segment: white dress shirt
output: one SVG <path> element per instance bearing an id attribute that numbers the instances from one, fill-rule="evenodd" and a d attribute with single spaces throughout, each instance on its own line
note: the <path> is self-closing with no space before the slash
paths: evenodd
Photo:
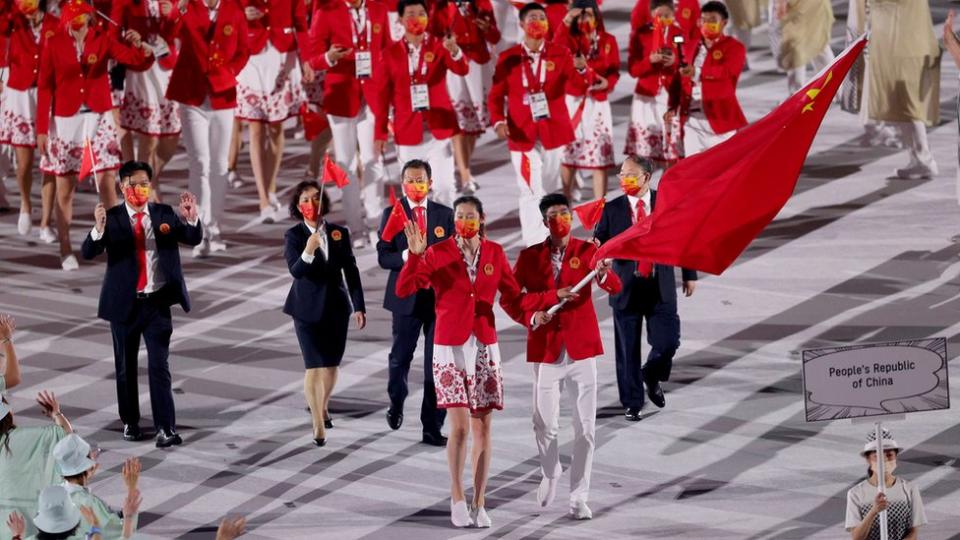
<path id="1" fill-rule="evenodd" d="M 144 206 L 142 210 L 144 215 L 142 222 L 145 234 L 145 243 L 147 278 L 146 285 L 143 290 L 137 292 L 151 293 L 161 289 L 166 283 L 165 277 L 158 267 L 158 260 L 156 240 L 148 207 Z M 123 203 L 130 220 L 131 230 L 135 230 L 137 220 L 136 216 L 137 210 L 132 207 L 127 203 Z M 95 242 L 102 239 L 103 234 L 94 226 L 90 233 L 91 239 Z"/>
<path id="2" fill-rule="evenodd" d="M 639 217 L 636 208 L 638 200 L 643 200 L 646 211 L 648 216 L 652 212 L 650 191 L 649 189 L 640 197 L 628 195 L 628 199 L 633 219 L 633 224 L 637 223 Z"/>
<path id="3" fill-rule="evenodd" d="M 311 234 L 315 234 L 319 230 L 321 234 L 319 248 L 325 260 L 328 259 L 328 251 L 326 233 L 325 222 L 321 222 L 318 228 L 311 227 L 305 220 L 303 223 L 307 227 Z M 306 263 L 311 265 L 317 254 L 308 254 L 305 249 L 300 258 Z"/>

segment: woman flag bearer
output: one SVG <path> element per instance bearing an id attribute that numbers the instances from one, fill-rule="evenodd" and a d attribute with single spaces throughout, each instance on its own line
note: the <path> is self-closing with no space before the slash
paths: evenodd
<path id="1" fill-rule="evenodd" d="M 108 66 L 110 59 L 127 64 L 139 64 L 153 53 L 141 43 L 141 36 L 134 29 L 124 32 L 123 37 L 130 45 L 124 44 L 111 32 L 99 30 L 95 24 L 93 7 L 82 0 L 71 0 L 62 6 L 61 30 L 49 38 L 41 54 L 38 83 L 37 126 L 37 143 L 42 155 L 40 169 L 46 173 L 56 175 L 57 224 L 62 268 L 67 271 L 79 269 L 79 265 L 71 246 L 69 228 L 72 221 L 74 192 L 84 153 L 91 152 L 101 201 L 107 207 L 116 206 L 117 200 L 114 171 L 120 166 L 120 147 L 113 115 Z"/>
<path id="2" fill-rule="evenodd" d="M 8 145 L 13 148 L 16 158 L 16 174 L 21 196 L 20 216 L 18 222 L 18 233 L 23 236 L 29 235 L 32 227 L 32 212 L 31 195 L 33 179 L 33 161 L 36 147 L 37 85 L 41 54 L 48 41 L 58 30 L 61 20 L 46 12 L 46 3 L 35 0 L 15 0 L 15 11 L 0 20 L 0 36 L 6 37 L 5 52 L 9 53 L 9 73 L 0 84 L 2 95 L 0 102 L 0 145 Z M 55 188 L 55 177 L 44 173 L 42 177 L 41 196 L 42 207 L 39 236 L 44 243 L 52 243 L 57 239 L 50 226 Z"/>

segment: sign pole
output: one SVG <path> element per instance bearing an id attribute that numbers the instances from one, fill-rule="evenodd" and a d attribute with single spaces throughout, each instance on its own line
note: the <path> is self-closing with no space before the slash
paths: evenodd
<path id="1" fill-rule="evenodd" d="M 878 493 L 886 494 L 885 477 L 885 458 L 882 441 L 882 425 L 880 421 L 875 422 L 875 433 L 877 448 L 876 457 L 877 455 L 877 466 L 876 471 L 878 478 L 877 486 L 878 488 Z M 888 531 L 887 510 L 885 509 L 879 513 L 880 533 L 881 540 L 888 540 Z"/>

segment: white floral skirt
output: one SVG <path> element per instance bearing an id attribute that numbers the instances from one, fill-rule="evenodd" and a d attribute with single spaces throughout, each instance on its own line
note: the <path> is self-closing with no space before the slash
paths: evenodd
<path id="1" fill-rule="evenodd" d="M 573 96 L 567 95 L 565 99 L 572 118 L 583 102 L 583 110 L 580 122 L 575 128 L 575 140 L 565 147 L 562 164 L 568 167 L 582 169 L 606 169 L 614 166 L 614 154 L 613 129 L 611 107 L 609 101 L 597 101 L 587 96 L 585 103 L 582 96 Z"/>
<path id="2" fill-rule="evenodd" d="M 325 71 L 315 71 L 315 76 L 314 81 L 309 83 L 303 81 L 303 87 L 307 101 L 310 105 L 314 105 L 318 107 L 322 107 L 324 98 Z"/>
<path id="3" fill-rule="evenodd" d="M 37 88 L 33 87 L 25 91 L 5 87 L 2 94 L 3 98 L 0 104 L 0 143 L 17 147 L 36 147 L 36 139 Z"/>
<path id="4" fill-rule="evenodd" d="M 235 112 L 236 118 L 247 121 L 275 123 L 280 122 L 298 114 L 301 106 L 307 101 L 302 82 L 302 75 L 295 50 L 285 53 L 278 52 L 268 40 L 262 52 L 251 57 L 237 78 L 237 106 Z"/>
<path id="5" fill-rule="evenodd" d="M 483 72 L 484 66 L 468 60 L 469 71 L 466 76 L 459 76 L 452 72 L 447 73 L 447 86 L 451 101 L 457 117 L 459 127 L 464 134 L 479 135 L 484 132 L 489 122 L 486 109 Z"/>
<path id="6" fill-rule="evenodd" d="M 681 157 L 681 135 L 679 115 L 675 115 L 673 121 L 667 126 L 663 117 L 668 108 L 668 97 L 666 91 L 662 90 L 654 97 L 634 94 L 631 110 L 631 119 L 627 134 L 625 154 L 633 154 L 650 159 L 662 165 L 673 163 Z"/>
<path id="7" fill-rule="evenodd" d="M 150 136 L 170 136 L 179 134 L 181 130 L 178 102 L 166 99 L 165 94 L 172 72 L 161 67 L 158 62 L 154 62 L 148 70 L 139 72 L 127 69 L 124 85 L 124 95 L 121 107 L 120 126 L 127 130 Z"/>
<path id="8" fill-rule="evenodd" d="M 467 408 L 473 413 L 487 412 L 494 409 L 502 410 L 504 399 L 500 351 L 497 343 L 489 344 L 480 344 L 472 334 L 467 342 L 462 346 L 434 345 L 433 373 L 437 397 L 437 407 L 442 408 L 451 408 L 462 407 Z"/>
<path id="9" fill-rule="evenodd" d="M 77 174 L 80 169 L 85 139 L 89 137 L 95 159 L 94 172 L 118 169 L 121 162 L 120 147 L 112 110 L 104 113 L 89 112 L 77 114 L 71 117 L 53 116 L 48 136 L 48 153 L 41 157 L 40 168 L 45 173 L 63 176 Z"/>

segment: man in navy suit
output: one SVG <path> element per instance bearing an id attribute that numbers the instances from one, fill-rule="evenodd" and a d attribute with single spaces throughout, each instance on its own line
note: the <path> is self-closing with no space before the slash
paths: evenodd
<path id="1" fill-rule="evenodd" d="M 661 408 L 665 406 L 665 399 L 660 383 L 668 380 L 672 366 L 672 360 L 680 343 L 680 321 L 678 316 L 675 272 L 672 266 L 616 259 L 612 267 L 623 283 L 622 291 L 608 299 L 614 314 L 618 392 L 628 421 L 639 421 L 644 401 L 644 383 L 647 395 L 654 404 Z M 649 160 L 631 155 L 623 163 L 619 176 L 625 194 L 612 200 L 606 204 L 594 235 L 601 244 L 631 227 L 640 218 L 652 211 L 656 200 L 656 192 L 649 187 L 653 166 Z M 682 269 L 683 292 L 688 297 L 693 294 L 698 276 L 695 270 Z M 647 341 L 650 347 L 646 363 L 642 366 L 641 339 L 644 320 L 647 327 Z"/>
<path id="2" fill-rule="evenodd" d="M 390 271 L 384 298 L 384 308 L 392 313 L 393 344 L 389 357 L 388 393 L 391 403 L 387 411 L 387 421 L 392 430 L 400 429 L 403 419 L 403 405 L 408 393 L 407 378 L 420 333 L 424 335 L 424 391 L 421 413 L 424 443 L 436 446 L 445 446 L 447 438 L 440 434 L 446 411 L 437 409 L 432 364 L 435 316 L 434 294 L 431 289 L 419 290 L 415 296 L 400 298 L 394 293 L 397 278 L 407 258 L 407 241 L 405 235 L 399 233 L 389 242 L 380 239 L 377 244 L 378 260 L 381 267 Z M 426 199 L 433 181 L 430 164 L 420 160 L 411 160 L 404 164 L 401 174 L 405 197 L 400 201 L 409 220 L 418 224 L 426 236 L 428 246 L 446 239 L 454 233 L 453 213 L 450 208 Z M 382 234 L 392 209 L 387 207 L 383 213 L 379 229 Z"/>
<path id="3" fill-rule="evenodd" d="M 168 360 L 172 324 L 170 305 L 179 304 L 189 313 L 190 303 L 180 263 L 179 244 L 195 246 L 201 242 L 203 234 L 198 218 L 196 197 L 188 192 L 180 196 L 179 217 L 168 204 L 149 203 L 152 169 L 147 163 L 132 161 L 124 164 L 118 173 L 126 203 L 108 209 L 99 203 L 95 211 L 95 224 L 82 245 L 83 258 L 89 260 L 107 251 L 107 268 L 100 295 L 98 316 L 110 322 L 114 348 L 119 413 L 123 424 L 123 438 L 130 441 L 141 440 L 137 362 L 141 335 L 147 348 L 151 405 L 158 447 L 168 447 L 183 442 L 175 429 L 175 414 Z"/>

